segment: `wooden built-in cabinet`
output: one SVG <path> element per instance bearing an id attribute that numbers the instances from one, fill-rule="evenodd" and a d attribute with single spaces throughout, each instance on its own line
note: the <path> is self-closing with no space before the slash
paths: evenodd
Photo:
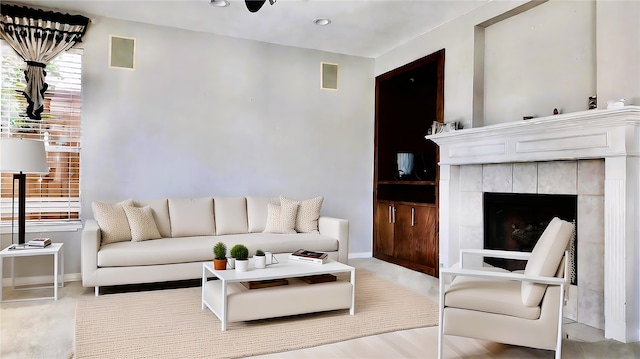
<path id="1" fill-rule="evenodd" d="M 443 123 L 444 49 L 435 53 L 376 77 L 376 121 L 375 148 L 373 253 L 375 257 L 438 277 L 438 146 L 424 138 L 434 121 Z M 413 169 L 410 175 L 399 176 L 397 156 L 400 152 L 413 153 Z"/>

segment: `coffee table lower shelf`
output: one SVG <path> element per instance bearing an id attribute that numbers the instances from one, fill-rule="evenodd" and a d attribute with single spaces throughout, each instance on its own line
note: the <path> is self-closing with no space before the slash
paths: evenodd
<path id="1" fill-rule="evenodd" d="M 271 318 L 285 316 L 351 308 L 353 288 L 351 283 L 343 280 L 314 284 L 308 284 L 301 280 L 294 278 L 288 278 L 289 285 L 278 286 L 256 289 L 248 289 L 240 283 L 227 283 L 227 309 L 225 318 L 222 289 L 223 285 L 221 280 L 210 280 L 205 283 L 203 289 L 203 307 L 209 308 L 222 322 L 222 331 L 226 330 L 226 323 Z"/>

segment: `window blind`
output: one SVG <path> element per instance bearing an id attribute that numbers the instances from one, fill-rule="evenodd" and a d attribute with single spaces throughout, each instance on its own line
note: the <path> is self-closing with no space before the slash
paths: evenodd
<path id="1" fill-rule="evenodd" d="M 0 40 L 0 53 L 2 53 L 0 111 L 0 137 L 27 138 L 45 141 L 49 171 L 48 175 L 27 175 L 26 194 L 26 214 L 27 224 L 79 221 L 80 211 L 80 165 L 82 97 L 81 84 L 82 54 L 81 50 L 73 49 L 63 53 L 49 63 L 46 69 L 46 82 L 49 86 L 45 94 L 45 103 L 41 121 L 29 119 L 26 115 L 27 102 L 21 91 L 25 86 L 23 70 L 25 66 L 21 57 L 14 52 L 6 42 Z M 17 200 L 18 182 L 14 184 L 12 174 L 2 172 L 0 180 L 0 220 L 3 225 L 8 225 L 13 217 L 17 219 Z"/>

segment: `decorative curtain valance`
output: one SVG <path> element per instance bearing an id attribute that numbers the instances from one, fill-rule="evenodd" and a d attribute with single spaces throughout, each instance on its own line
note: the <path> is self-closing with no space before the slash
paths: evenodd
<path id="1" fill-rule="evenodd" d="M 71 48 L 77 43 L 81 41 L 89 22 L 88 18 L 78 15 L 73 15 L 9 5 L 1 5 L 0 10 L 0 34 L 7 42 L 26 62 L 25 78 L 27 85 L 23 92 L 28 102 L 27 115 L 33 119 L 40 120 L 40 116 L 43 110 L 44 94 L 48 86 L 45 82 L 45 68 L 48 62 L 55 58 L 58 54 Z"/>

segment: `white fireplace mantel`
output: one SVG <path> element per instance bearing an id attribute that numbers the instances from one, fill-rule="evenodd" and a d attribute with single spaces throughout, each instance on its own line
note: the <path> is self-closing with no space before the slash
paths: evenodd
<path id="1" fill-rule="evenodd" d="M 604 159 L 604 219 L 599 218 L 604 224 L 604 323 L 605 337 L 624 342 L 640 342 L 640 106 L 628 106 L 620 108 L 603 110 L 592 110 L 448 132 L 424 137 L 440 146 L 439 200 L 440 204 L 440 265 L 448 267 L 457 261 L 462 240 L 459 225 L 463 208 L 460 189 L 461 174 L 460 166 L 467 165 L 594 159 Z"/>
<path id="2" fill-rule="evenodd" d="M 462 130 L 427 136 L 425 138 L 433 141 L 440 146 L 440 165 L 446 165 L 540 161 L 569 159 L 598 158 L 617 156 L 638 156 L 640 152 L 639 134 L 640 122 L 640 106 L 627 106 L 622 108 L 607 110 L 594 110 L 565 114 Z"/>

